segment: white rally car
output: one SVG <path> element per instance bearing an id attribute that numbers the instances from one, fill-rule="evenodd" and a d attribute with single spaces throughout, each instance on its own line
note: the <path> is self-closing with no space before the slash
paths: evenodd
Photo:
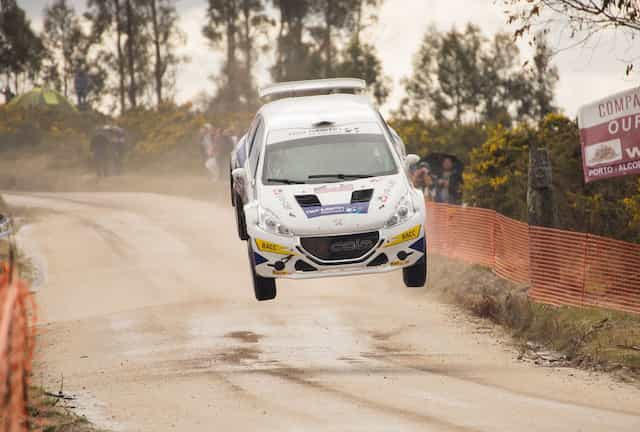
<path id="1" fill-rule="evenodd" d="M 275 84 L 261 90 L 261 97 L 278 96 L 282 98 L 266 104 L 259 110 L 247 134 L 241 138 L 232 155 L 232 202 L 235 206 L 239 237 L 247 242 L 256 298 L 261 301 L 276 298 L 276 278 L 300 279 L 378 273 L 401 269 L 407 287 L 424 287 L 427 275 L 425 231 L 425 207 L 423 195 L 412 187 L 406 168 L 419 160 L 415 155 L 405 155 L 404 144 L 365 96 L 338 93 L 342 90 L 357 92 L 365 89 L 365 82 L 354 79 L 332 79 Z M 316 92 L 329 94 L 304 96 Z"/>

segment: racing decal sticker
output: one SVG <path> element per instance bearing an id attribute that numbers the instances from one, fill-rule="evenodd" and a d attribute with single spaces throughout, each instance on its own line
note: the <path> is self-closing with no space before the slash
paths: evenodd
<path id="1" fill-rule="evenodd" d="M 390 263 L 391 266 L 400 266 L 404 265 L 409 261 L 405 260 L 395 260 Z"/>
<path id="2" fill-rule="evenodd" d="M 380 204 L 379 209 L 380 209 L 384 208 L 389 198 L 395 184 L 395 182 L 393 179 L 388 181 L 386 186 L 384 190 L 382 191 L 381 195 L 378 196 L 377 199 Z"/>
<path id="3" fill-rule="evenodd" d="M 288 129 L 276 130 L 270 132 L 268 138 L 269 144 L 273 144 L 286 141 L 323 136 L 338 135 L 369 134 L 380 134 L 382 131 L 376 122 L 358 122 L 339 126 Z"/>
<path id="4" fill-rule="evenodd" d="M 336 185 L 330 185 L 332 186 L 327 185 L 315 188 L 314 189 L 314 194 L 319 194 L 339 192 L 351 192 L 354 188 L 352 184 L 340 184 Z"/>
<path id="5" fill-rule="evenodd" d="M 282 255 L 296 255 L 292 250 L 284 246 L 265 240 L 257 238 L 255 242 L 258 249 L 263 252 L 267 252 Z"/>
<path id="6" fill-rule="evenodd" d="M 420 235 L 421 229 L 421 225 L 417 225 L 412 228 L 392 237 L 384 246 L 385 248 L 393 246 L 412 240 L 416 239 Z M 413 246 L 419 247 L 419 241 L 410 246 L 410 247 L 421 252 L 425 251 L 424 250 L 424 243 L 422 244 L 423 250 L 419 250 L 414 248 Z"/>
<path id="7" fill-rule="evenodd" d="M 369 202 L 364 202 L 362 203 L 353 203 L 333 205 L 322 206 L 306 207 L 302 209 L 308 218 L 314 218 L 323 216 L 327 216 L 345 214 L 368 214 Z"/>

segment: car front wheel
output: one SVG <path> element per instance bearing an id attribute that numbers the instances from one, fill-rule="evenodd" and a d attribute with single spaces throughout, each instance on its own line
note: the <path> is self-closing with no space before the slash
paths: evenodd
<path id="1" fill-rule="evenodd" d="M 403 279 L 406 286 L 410 288 L 417 288 L 424 287 L 427 277 L 427 266 L 426 255 L 423 255 L 415 264 L 409 267 L 403 268 Z"/>
<path id="2" fill-rule="evenodd" d="M 244 241 L 248 240 L 248 236 L 246 224 L 246 221 L 242 204 L 242 199 L 236 194 L 235 199 L 236 204 L 234 209 L 236 218 L 237 230 L 240 240 Z"/>
<path id="3" fill-rule="evenodd" d="M 266 278 L 258 275 L 255 270 L 255 257 L 251 243 L 249 241 L 248 246 L 249 262 L 250 266 L 255 296 L 258 301 L 266 301 L 275 299 L 277 293 L 275 278 Z"/>

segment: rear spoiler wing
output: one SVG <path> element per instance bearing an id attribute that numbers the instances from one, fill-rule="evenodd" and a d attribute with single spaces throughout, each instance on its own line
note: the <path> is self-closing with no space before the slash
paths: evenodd
<path id="1" fill-rule="evenodd" d="M 364 80 L 352 78 L 336 78 L 334 79 L 325 79 L 302 81 L 295 81 L 271 84 L 260 89 L 259 94 L 260 98 L 271 96 L 294 96 L 299 93 L 315 92 L 322 91 L 329 92 L 341 90 L 347 90 L 362 91 L 366 90 L 366 83 Z"/>

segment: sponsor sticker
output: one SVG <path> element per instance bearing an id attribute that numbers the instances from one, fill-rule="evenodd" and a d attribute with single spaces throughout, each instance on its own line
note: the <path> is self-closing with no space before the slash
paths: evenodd
<path id="1" fill-rule="evenodd" d="M 389 247 L 397 245 L 408 241 L 413 240 L 419 237 L 421 229 L 421 225 L 416 225 L 416 226 L 397 235 L 388 240 L 384 247 Z"/>
<path id="2" fill-rule="evenodd" d="M 306 207 L 302 209 L 308 218 L 312 218 L 344 214 L 368 214 L 369 202 L 363 202 L 361 203 L 352 203 L 322 206 Z"/>
<path id="3" fill-rule="evenodd" d="M 378 134 L 382 133 L 380 127 L 374 122 L 359 122 L 344 125 L 325 127 L 301 128 L 297 128 L 274 130 L 269 133 L 268 140 L 269 144 L 273 144 L 281 142 L 299 139 L 310 138 L 321 136 L 340 135 L 367 134 Z"/>
<path id="4" fill-rule="evenodd" d="M 352 184 L 340 184 L 336 185 L 330 185 L 332 186 L 327 185 L 315 188 L 314 189 L 314 194 L 320 194 L 340 192 L 351 192 L 354 188 Z"/>
<path id="5" fill-rule="evenodd" d="M 261 239 L 256 239 L 255 242 L 257 247 L 260 251 L 283 255 L 296 255 L 292 250 L 287 247 L 280 245 L 276 243 Z"/>
<path id="6" fill-rule="evenodd" d="M 407 260 L 395 260 L 390 263 L 391 266 L 401 266 L 406 264 L 407 262 Z"/>

